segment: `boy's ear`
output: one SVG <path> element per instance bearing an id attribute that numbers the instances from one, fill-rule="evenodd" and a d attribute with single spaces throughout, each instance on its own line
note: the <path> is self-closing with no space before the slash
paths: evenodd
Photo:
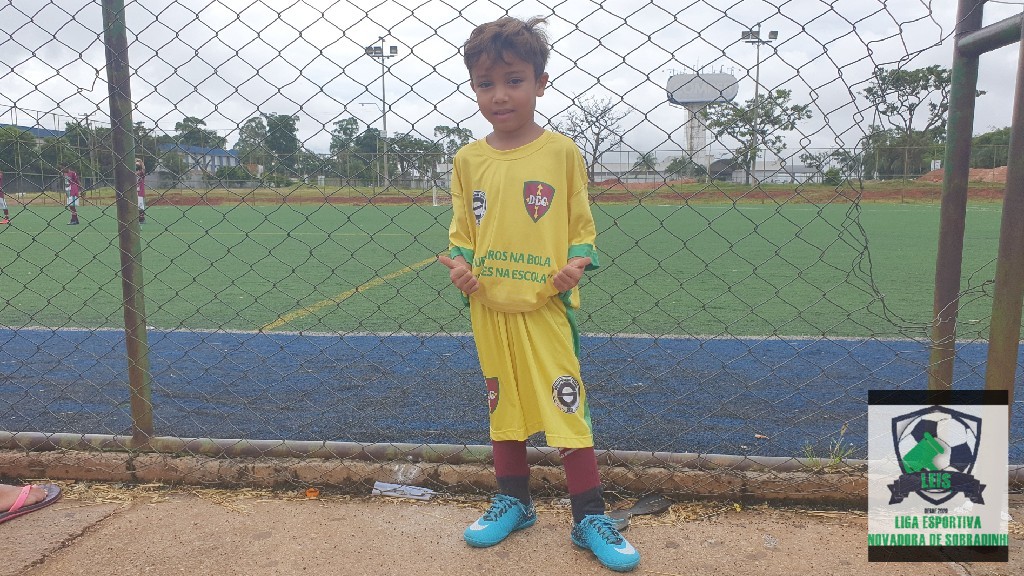
<path id="1" fill-rule="evenodd" d="M 541 74 L 538 78 L 537 83 L 537 96 L 543 96 L 544 91 L 548 84 L 549 76 L 546 72 Z"/>

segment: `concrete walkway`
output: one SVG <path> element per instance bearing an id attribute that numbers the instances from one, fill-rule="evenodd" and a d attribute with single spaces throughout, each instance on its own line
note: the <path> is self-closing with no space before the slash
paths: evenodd
<path id="1" fill-rule="evenodd" d="M 298 495 L 254 491 L 170 490 L 160 487 L 103 490 L 69 485 L 64 499 L 50 507 L 0 525 L 0 576 L 235 575 L 476 575 L 571 575 L 608 574 L 589 553 L 573 548 L 568 537 L 570 518 L 567 508 L 555 501 L 542 502 L 539 523 L 491 549 L 471 549 L 461 540 L 462 529 L 481 513 L 483 502 L 450 500 L 423 502 L 382 497 L 323 496 L 309 501 Z M 678 575 L 704 574 L 751 575 L 830 574 L 852 576 L 943 574 L 956 575 L 1024 574 L 1024 534 L 1019 523 L 1011 526 L 1010 564 L 869 564 L 866 557 L 867 518 L 861 513 L 769 507 L 739 508 L 727 502 L 678 503 L 661 516 L 636 517 L 625 535 L 643 554 L 637 574 Z M 1024 499 L 1011 496 L 1011 514 L 1024 519 Z"/>

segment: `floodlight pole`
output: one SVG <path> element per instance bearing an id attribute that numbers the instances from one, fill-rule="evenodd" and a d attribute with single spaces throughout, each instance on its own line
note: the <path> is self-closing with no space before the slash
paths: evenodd
<path id="1" fill-rule="evenodd" d="M 391 46 L 389 52 L 385 54 L 385 35 L 378 38 L 380 42 L 379 51 L 377 46 L 370 46 L 366 47 L 366 55 L 371 57 L 380 59 L 382 70 L 381 78 L 382 92 L 381 98 L 382 102 L 383 144 L 383 158 L 384 188 L 390 187 L 388 160 L 387 117 L 387 108 L 385 82 L 386 70 L 385 59 L 397 56 L 398 48 L 395 44 Z"/>
<path id="2" fill-rule="evenodd" d="M 740 38 L 746 43 L 756 44 L 755 82 L 755 93 L 753 103 L 753 128 L 749 145 L 753 155 L 750 160 L 745 178 L 745 184 L 749 184 L 752 171 L 756 168 L 756 161 L 758 153 L 757 146 L 758 101 L 760 84 L 759 79 L 760 55 L 760 45 L 765 44 L 769 44 L 778 38 L 778 31 L 769 31 L 769 39 L 760 39 L 760 33 L 761 25 L 759 22 L 756 28 L 745 31 Z"/>

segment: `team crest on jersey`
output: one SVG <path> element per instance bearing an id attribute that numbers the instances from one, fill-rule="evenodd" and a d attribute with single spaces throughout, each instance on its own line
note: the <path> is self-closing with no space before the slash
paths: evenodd
<path id="1" fill-rule="evenodd" d="M 546 214 L 552 202 L 555 190 L 552 186 L 544 182 L 532 181 L 526 181 L 524 185 L 523 193 L 525 206 L 528 214 L 535 223 Z"/>
<path id="2" fill-rule="evenodd" d="M 580 386 L 578 381 L 572 376 L 566 375 L 557 378 L 553 385 L 553 400 L 556 406 L 565 413 L 575 413 L 579 407 L 580 401 Z"/>
<path id="3" fill-rule="evenodd" d="M 487 209 L 487 201 L 485 192 L 481 190 L 473 190 L 472 204 L 473 212 L 475 217 L 476 223 L 479 227 Z"/>
<path id="4" fill-rule="evenodd" d="M 498 378 L 485 378 L 489 408 L 489 412 L 492 413 L 496 410 L 499 399 L 499 383 Z"/>

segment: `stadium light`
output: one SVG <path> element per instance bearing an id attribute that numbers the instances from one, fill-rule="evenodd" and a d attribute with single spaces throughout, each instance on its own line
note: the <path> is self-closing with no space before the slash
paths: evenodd
<path id="1" fill-rule="evenodd" d="M 756 28 L 742 31 L 740 39 L 745 43 L 756 44 L 755 83 L 755 90 L 753 111 L 753 125 L 754 129 L 751 138 L 750 146 L 752 154 L 745 178 L 745 184 L 750 184 L 750 176 L 756 166 L 756 162 L 758 154 L 757 145 L 757 141 L 758 101 L 760 82 L 759 83 L 760 52 L 760 46 L 763 44 L 769 44 L 778 39 L 778 31 L 774 30 L 768 32 L 768 38 L 762 40 L 760 36 L 761 24 L 759 23 Z"/>
<path id="2" fill-rule="evenodd" d="M 385 35 L 379 38 L 380 45 L 373 45 L 365 47 L 365 54 L 373 58 L 379 58 L 381 63 L 382 72 L 381 76 L 382 94 L 381 98 L 382 104 L 383 141 L 384 181 L 384 185 L 385 189 L 390 186 L 388 160 L 387 117 L 387 108 L 385 82 L 386 70 L 385 59 L 398 56 L 398 45 L 392 45 L 388 46 L 387 54 L 385 54 Z"/>

